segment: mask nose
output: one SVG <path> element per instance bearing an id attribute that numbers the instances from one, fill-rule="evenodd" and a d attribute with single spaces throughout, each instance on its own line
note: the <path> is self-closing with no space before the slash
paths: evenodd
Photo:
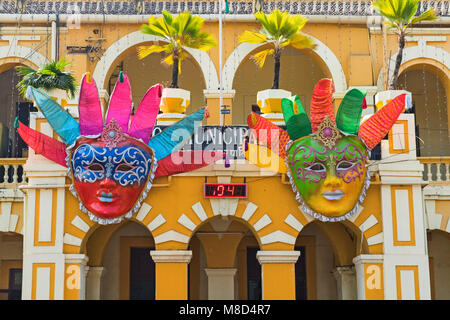
<path id="1" fill-rule="evenodd" d="M 100 186 L 105 187 L 114 187 L 116 185 L 115 181 L 109 178 L 106 178 L 100 182 Z"/>
<path id="2" fill-rule="evenodd" d="M 327 187 L 334 188 L 338 188 L 342 186 L 342 180 L 337 177 L 333 175 L 328 175 L 324 182 L 324 186 Z"/>

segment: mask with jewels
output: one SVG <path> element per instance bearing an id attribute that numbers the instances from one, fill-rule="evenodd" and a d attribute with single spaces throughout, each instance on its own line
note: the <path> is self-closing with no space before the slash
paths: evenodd
<path id="1" fill-rule="evenodd" d="M 27 88 L 27 97 L 36 103 L 48 122 L 61 139 L 60 141 L 28 127 L 16 119 L 15 126 L 22 139 L 36 152 L 62 166 L 70 168 L 68 174 L 73 180 L 70 190 L 78 200 L 81 211 L 88 214 L 90 219 L 101 224 L 119 223 L 125 218 L 129 218 L 140 209 L 152 185 L 153 178 L 191 171 L 205 166 L 225 157 L 224 153 L 211 151 L 178 151 L 188 140 L 208 114 L 206 108 L 202 108 L 167 128 L 157 135 L 153 135 L 153 130 L 158 113 L 162 91 L 162 86 L 158 84 L 148 89 L 132 116 L 132 99 L 130 82 L 126 74 L 120 72 L 116 85 L 110 97 L 106 115 L 104 120 L 96 83 L 89 73 L 85 74 L 81 81 L 78 109 L 79 120 L 74 119 L 71 114 L 48 95 L 32 87 Z M 175 133 L 180 131 L 188 133 L 181 138 Z"/>
<path id="2" fill-rule="evenodd" d="M 364 196 L 368 185 L 368 181 L 366 164 L 369 158 L 367 149 L 362 141 L 356 136 L 343 136 L 327 117 L 322 123 L 323 127 L 319 128 L 315 135 L 300 138 L 291 144 L 287 152 L 287 164 L 290 171 L 289 175 L 304 207 L 329 218 L 339 218 L 352 211 Z"/>
<path id="3" fill-rule="evenodd" d="M 350 89 L 344 97 L 335 116 L 333 105 L 334 86 L 331 79 L 322 79 L 316 84 L 311 99 L 310 118 L 306 113 L 298 96 L 282 99 L 282 108 L 286 130 L 279 127 L 255 113 L 251 113 L 247 120 L 249 127 L 253 132 L 251 136 L 256 137 L 256 142 L 248 140 L 243 150 L 266 150 L 270 153 L 269 159 L 275 159 L 276 164 L 284 161 L 284 165 L 278 166 L 277 172 L 284 173 L 289 177 L 292 188 L 302 211 L 322 221 L 338 221 L 345 220 L 358 211 L 365 198 L 370 182 L 367 166 L 370 151 L 378 144 L 389 131 L 403 110 L 410 105 L 406 95 L 399 95 L 371 117 L 361 124 L 362 109 L 366 108 L 365 93 L 358 89 Z M 246 159 L 262 167 L 269 167 L 259 158 L 250 156 L 259 152 L 246 152 Z"/>
<path id="4" fill-rule="evenodd" d="M 113 119 L 104 129 L 102 134 L 96 138 L 80 137 L 70 151 L 70 169 L 72 173 L 74 189 L 85 209 L 91 214 L 104 219 L 112 219 L 120 217 L 130 212 L 141 197 L 145 198 L 151 186 L 151 174 L 156 167 L 156 163 L 152 149 L 141 142 L 124 134 Z"/>

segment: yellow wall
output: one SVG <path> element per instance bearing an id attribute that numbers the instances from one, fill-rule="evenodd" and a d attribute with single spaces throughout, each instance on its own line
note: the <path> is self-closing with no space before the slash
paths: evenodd
<path id="1" fill-rule="evenodd" d="M 294 237 L 298 236 L 297 232 L 283 221 L 291 213 L 302 225 L 307 225 L 310 218 L 302 213 L 298 208 L 298 204 L 289 184 L 283 183 L 280 177 L 248 177 L 246 181 L 248 185 L 248 199 L 238 201 L 235 215 L 230 219 L 236 219 L 241 223 L 234 223 L 230 225 L 229 230 L 235 231 L 251 230 L 263 250 L 293 250 L 293 245 L 279 242 L 266 244 L 261 244 L 260 238 L 275 231 L 280 230 Z M 168 187 L 156 187 L 161 182 L 167 182 L 165 178 L 155 179 L 155 185 L 151 190 L 145 202 L 151 206 L 151 210 L 142 221 L 137 221 L 134 215 L 131 219 L 145 226 L 161 214 L 166 222 L 152 231 L 152 236 L 156 237 L 168 231 L 173 230 L 190 238 L 197 231 L 211 230 L 207 223 L 214 215 L 209 199 L 203 198 L 203 189 L 204 177 L 174 177 Z M 88 251 L 97 252 L 89 261 L 89 265 L 98 265 L 101 261 L 102 249 L 116 229 L 118 225 L 106 226 L 94 226 L 87 216 L 78 209 L 78 202 L 67 190 L 66 195 L 66 205 L 65 232 L 84 240 L 80 247 L 68 245 L 64 245 L 64 253 L 79 253 Z M 348 222 L 354 233 L 358 233 L 358 226 L 366 220 L 372 214 L 381 222 L 381 215 L 379 186 L 375 185 L 369 189 L 365 203 L 365 208 L 355 221 L 355 223 Z M 337 263 L 344 265 L 349 262 L 356 250 L 360 252 L 381 253 L 383 248 L 378 244 L 370 247 L 357 245 L 356 242 L 348 245 L 354 248 L 348 256 L 338 256 Z M 186 250 L 189 244 L 175 241 L 169 241 L 156 244 L 156 249 L 167 250 Z M 76 215 L 92 227 L 86 234 L 71 224 Z M 198 227 L 193 231 L 188 230 L 177 221 L 183 213 Z M 271 223 L 256 232 L 252 226 L 266 214 L 270 216 Z M 258 208 L 248 221 L 242 219 L 242 215 L 250 202 L 256 204 Z M 200 202 L 209 220 L 201 221 L 193 209 L 193 205 Z M 365 238 L 377 234 L 382 231 L 382 225 L 379 223 L 365 232 Z M 220 247 L 220 243 L 208 239 L 207 242 L 213 252 L 215 246 Z M 330 234 L 338 234 L 342 232 L 333 232 L 331 228 L 344 228 L 336 226 L 325 227 Z M 345 246 L 346 243 L 334 238 L 336 246 Z M 230 239 L 234 248 L 239 244 L 240 239 Z M 199 240 L 204 243 L 203 238 L 209 236 L 196 234 Z M 232 182 L 243 182 L 243 178 L 233 178 Z M 95 237 L 95 241 L 87 241 L 91 237 Z M 209 261 L 213 266 L 215 261 Z"/>

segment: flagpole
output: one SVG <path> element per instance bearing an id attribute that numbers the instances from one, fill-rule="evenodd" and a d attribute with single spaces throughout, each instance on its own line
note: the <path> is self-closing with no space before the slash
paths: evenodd
<path id="1" fill-rule="evenodd" d="M 220 126 L 223 126 L 223 122 L 222 107 L 223 103 L 222 82 L 222 32 L 222 1 L 224 0 L 219 0 L 219 74 L 219 105 L 220 115 L 219 113 L 220 121 Z"/>

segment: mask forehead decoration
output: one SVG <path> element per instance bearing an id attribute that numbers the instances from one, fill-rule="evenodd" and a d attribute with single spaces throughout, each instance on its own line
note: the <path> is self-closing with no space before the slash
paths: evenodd
<path id="1" fill-rule="evenodd" d="M 365 93 L 357 89 L 353 89 L 347 92 L 335 116 L 332 103 L 334 88 L 331 79 L 321 79 L 314 89 L 311 101 L 311 120 L 309 120 L 298 96 L 282 100 L 282 108 L 287 131 L 277 132 L 280 141 L 258 139 L 255 148 L 265 148 L 278 155 L 285 166 L 279 166 L 278 171 L 287 175 L 302 211 L 322 221 L 336 222 L 347 219 L 360 210 L 370 184 L 370 176 L 367 166 L 370 156 L 370 150 L 374 148 L 388 132 L 405 107 L 405 95 L 401 95 L 394 99 L 360 126 L 362 109 L 366 106 Z M 259 137 L 258 130 L 275 130 L 273 124 L 253 112 L 248 118 L 249 129 L 257 132 L 251 136 Z M 289 135 L 289 142 L 282 138 L 285 133 Z M 249 161 L 259 165 L 257 161 L 248 157 Z M 249 140 L 244 147 L 248 150 Z"/>
<path id="2" fill-rule="evenodd" d="M 79 209 L 88 215 L 91 220 L 100 224 L 118 223 L 130 217 L 139 210 L 143 202 L 148 200 L 154 178 L 181 173 L 201 168 L 224 158 L 226 154 L 213 151 L 179 151 L 209 113 L 203 108 L 184 118 L 157 135 L 152 136 L 162 92 L 162 86 L 158 84 L 150 88 L 144 96 L 133 116 L 130 82 L 127 75 L 121 72 L 109 102 L 108 110 L 104 122 L 98 91 L 94 80 L 87 72 L 83 77 L 81 82 L 78 107 L 79 121 L 75 119 L 55 101 L 43 92 L 31 87 L 27 91 L 28 98 L 36 103 L 46 119 L 62 140 L 61 142 L 26 126 L 16 119 L 15 126 L 19 134 L 26 143 L 38 153 L 59 164 L 68 168 L 68 176 L 72 178 L 71 192 L 79 201 Z M 191 133 L 181 138 L 175 133 L 180 131 Z"/>

